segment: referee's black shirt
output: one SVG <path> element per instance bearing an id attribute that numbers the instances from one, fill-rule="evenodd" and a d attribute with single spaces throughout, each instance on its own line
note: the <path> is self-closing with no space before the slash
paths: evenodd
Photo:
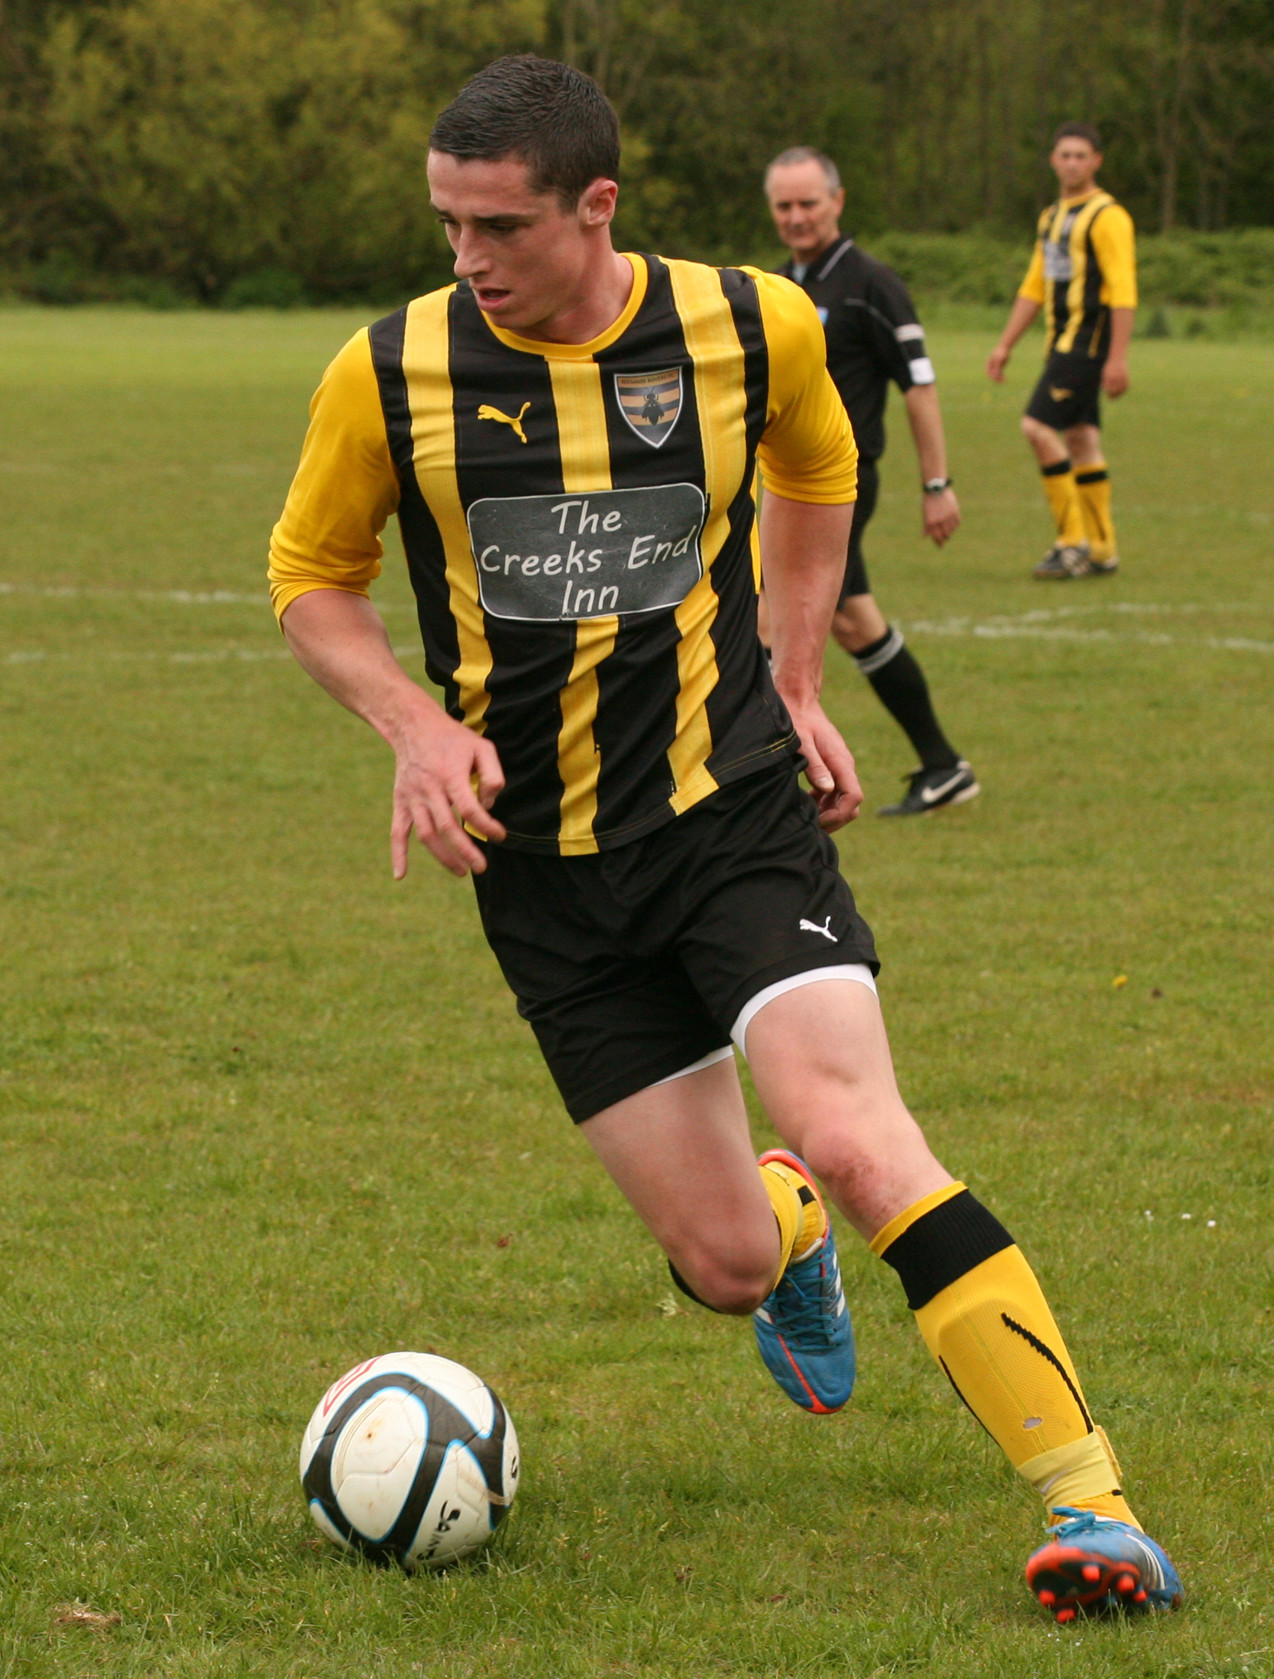
<path id="1" fill-rule="evenodd" d="M 893 380 L 901 391 L 934 382 L 934 370 L 926 352 L 923 331 L 904 283 L 889 267 L 863 253 L 849 236 L 839 240 L 806 267 L 790 259 L 778 272 L 800 284 L 816 305 L 825 330 L 829 371 L 848 413 L 861 457 L 872 462 L 882 454 L 885 444 L 884 415 L 889 380 Z"/>

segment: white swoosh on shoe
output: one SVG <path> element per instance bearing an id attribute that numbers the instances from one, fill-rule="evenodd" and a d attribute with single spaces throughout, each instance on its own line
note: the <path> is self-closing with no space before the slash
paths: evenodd
<path id="1" fill-rule="evenodd" d="M 927 805 L 932 805 L 956 788 L 965 773 L 964 769 L 960 768 L 951 779 L 936 788 L 923 788 L 920 793 L 921 801 Z"/>

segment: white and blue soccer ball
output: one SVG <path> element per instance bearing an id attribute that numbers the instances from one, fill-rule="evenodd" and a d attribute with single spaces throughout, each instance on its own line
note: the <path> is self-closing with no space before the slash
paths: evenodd
<path id="1" fill-rule="evenodd" d="M 461 1559 L 488 1541 L 515 1498 L 520 1469 L 518 1441 L 511 1417 L 492 1389 L 464 1365 L 433 1354 L 398 1351 L 357 1364 L 329 1388 L 314 1411 L 302 1439 L 299 1465 L 302 1484 L 314 1522 L 337 1545 L 381 1561 L 396 1561 L 409 1571 L 420 1566 L 441 1567 Z"/>

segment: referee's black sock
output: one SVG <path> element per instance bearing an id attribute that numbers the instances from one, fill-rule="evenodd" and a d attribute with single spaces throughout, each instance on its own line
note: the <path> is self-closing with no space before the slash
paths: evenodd
<path id="1" fill-rule="evenodd" d="M 899 631 L 890 626 L 883 637 L 851 656 L 859 670 L 868 680 L 882 703 L 909 738 L 926 770 L 953 768 L 959 761 L 959 756 L 942 731 L 935 714 L 925 676 Z"/>

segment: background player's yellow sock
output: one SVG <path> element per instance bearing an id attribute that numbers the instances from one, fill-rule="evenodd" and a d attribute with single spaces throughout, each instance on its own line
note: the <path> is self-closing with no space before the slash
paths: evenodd
<path id="1" fill-rule="evenodd" d="M 871 1249 L 898 1271 L 922 1335 L 962 1401 L 1051 1508 L 1065 1503 L 1137 1524 L 1121 1492 L 1119 1468 L 1103 1434 L 1092 1422 L 1071 1359 L 1033 1272 L 1003 1226 L 958 1183 L 925 1197 L 890 1222 L 873 1240 Z"/>
<path id="2" fill-rule="evenodd" d="M 1071 462 L 1067 459 L 1041 468 L 1042 482 L 1056 525 L 1058 543 L 1064 546 L 1075 546 L 1086 540 L 1083 514 Z"/>
<path id="3" fill-rule="evenodd" d="M 1111 509 L 1111 496 L 1108 470 L 1104 461 L 1098 461 L 1075 471 L 1073 475 L 1085 530 L 1092 559 L 1106 562 L 1115 556 L 1116 541 Z"/>

